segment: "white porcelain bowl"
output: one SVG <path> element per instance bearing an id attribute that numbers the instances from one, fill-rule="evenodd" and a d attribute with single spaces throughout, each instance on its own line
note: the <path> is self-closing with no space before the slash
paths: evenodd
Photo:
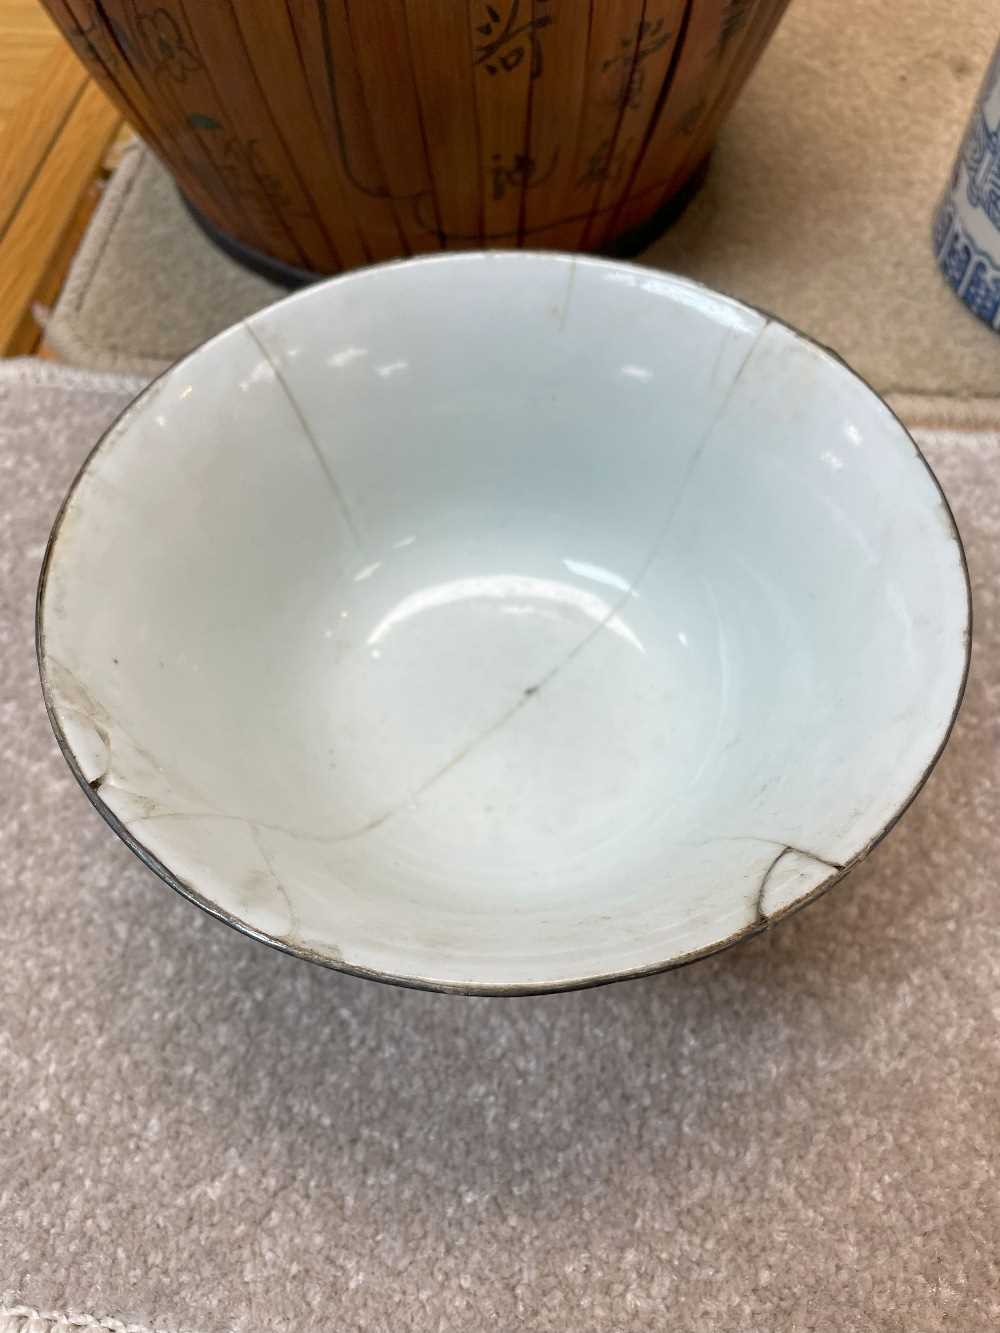
<path id="1" fill-rule="evenodd" d="M 841 361 L 776 321 L 690 282 L 619 264 L 554 254 L 447 255 L 355 273 L 296 294 L 213 340 L 161 377 L 127 410 L 84 465 L 55 527 L 39 588 L 39 654 L 48 710 L 70 764 L 111 826 L 174 888 L 251 935 L 318 962 L 412 985 L 495 993 L 562 989 L 688 961 L 755 931 L 828 886 L 885 834 L 925 779 L 955 718 L 968 663 L 969 595 L 961 543 L 941 491 L 900 422 Z"/>

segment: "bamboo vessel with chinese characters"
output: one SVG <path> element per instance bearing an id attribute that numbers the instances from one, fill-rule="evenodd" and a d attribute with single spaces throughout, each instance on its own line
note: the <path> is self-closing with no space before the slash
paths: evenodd
<path id="1" fill-rule="evenodd" d="M 786 0 L 342 0 L 42 0 L 90 71 L 172 172 L 188 205 L 210 234 L 248 262 L 306 276 L 425 251 L 512 246 L 601 251 L 616 247 L 663 218 L 704 164 L 722 121 L 776 26 Z"/>

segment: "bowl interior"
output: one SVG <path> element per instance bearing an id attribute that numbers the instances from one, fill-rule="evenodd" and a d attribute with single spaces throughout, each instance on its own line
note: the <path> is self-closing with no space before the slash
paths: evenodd
<path id="1" fill-rule="evenodd" d="M 718 946 L 805 899 L 878 838 L 920 784 L 952 724 L 967 664 L 968 597 L 962 552 L 945 501 L 910 439 L 881 401 L 834 357 L 767 317 L 685 281 L 603 261 L 516 254 L 451 256 L 369 270 L 302 292 L 221 335 L 154 383 L 109 433 L 80 475 L 55 531 L 40 596 L 40 654 L 49 707 L 73 765 L 117 828 L 178 887 L 251 931 L 320 960 L 419 983 L 489 990 L 550 988 L 660 966 Z"/>

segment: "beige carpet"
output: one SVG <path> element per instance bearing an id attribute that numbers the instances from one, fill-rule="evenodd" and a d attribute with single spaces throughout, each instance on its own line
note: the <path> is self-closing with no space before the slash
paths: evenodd
<path id="1" fill-rule="evenodd" d="M 0 366 L 0 675 L 4 782 L 0 788 L 0 1287 L 1 1333 L 50 1333 L 87 1313 L 177 1333 L 304 1333 L 315 1330 L 567 1333 L 937 1333 L 985 1333 L 1000 1326 L 1000 830 L 995 819 L 1000 771 L 1000 411 L 931 407 L 938 430 L 920 437 L 955 507 L 971 563 L 976 617 L 975 655 L 967 700 L 951 745 L 908 816 L 869 860 L 824 899 L 763 935 L 689 969 L 592 991 L 525 1000 L 491 1000 L 402 991 L 317 969 L 246 940 L 173 895 L 112 836 L 77 789 L 50 735 L 37 685 L 32 638 L 34 584 L 49 524 L 75 468 L 137 383 L 17 361 Z"/>
<path id="2" fill-rule="evenodd" d="M 996 13 L 976 0 L 873 5 L 867 0 L 795 0 L 723 135 L 705 188 L 679 224 L 648 251 L 644 261 L 695 276 L 780 315 L 838 350 L 882 391 L 1000 395 L 1000 340 L 970 315 L 939 277 L 929 249 L 930 214 L 947 178 L 970 107 L 997 35 Z M 208 336 L 281 294 L 216 252 L 185 213 L 165 173 L 150 155 L 133 153 L 123 164 L 96 216 L 48 329 L 49 343 L 70 364 L 152 374 Z"/>

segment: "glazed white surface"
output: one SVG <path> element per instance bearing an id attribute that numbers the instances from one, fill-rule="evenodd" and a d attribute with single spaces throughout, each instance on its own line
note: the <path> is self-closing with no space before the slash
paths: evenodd
<path id="1" fill-rule="evenodd" d="M 835 358 L 765 316 L 683 280 L 592 259 L 516 253 L 438 257 L 356 273 L 295 295 L 220 336 L 154 383 L 103 441 L 74 488 L 52 546 L 40 608 L 41 654 L 51 712 L 86 782 L 143 850 L 201 901 L 256 933 L 323 960 L 410 981 L 478 989 L 539 989 L 655 967 L 711 948 L 796 904 L 875 841 L 918 785 L 948 733 L 967 665 L 968 596 L 961 551 L 940 492 L 905 431 L 876 396 Z"/>

